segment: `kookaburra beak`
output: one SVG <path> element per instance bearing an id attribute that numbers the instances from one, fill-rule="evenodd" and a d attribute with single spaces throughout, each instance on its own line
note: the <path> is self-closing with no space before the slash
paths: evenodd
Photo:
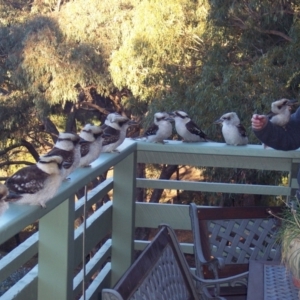
<path id="1" fill-rule="evenodd" d="M 296 104 L 298 101 L 297 99 L 292 99 L 288 101 L 287 104 L 288 106 L 292 106 Z"/>

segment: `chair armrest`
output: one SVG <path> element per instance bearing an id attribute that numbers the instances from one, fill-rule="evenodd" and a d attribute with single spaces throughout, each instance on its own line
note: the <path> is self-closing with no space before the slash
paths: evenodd
<path id="1" fill-rule="evenodd" d="M 216 268 L 220 269 L 224 267 L 225 266 L 224 259 L 220 257 L 216 257 L 208 261 L 203 262 L 202 264 L 207 266 L 210 268 L 208 269 L 214 270 Z M 216 278 L 218 278 L 217 276 Z"/>
<path id="2" fill-rule="evenodd" d="M 245 272 L 240 274 L 239 274 L 225 278 L 217 279 L 207 279 L 201 278 L 193 274 L 192 275 L 193 278 L 196 282 L 197 288 L 199 293 L 201 294 L 205 294 L 205 296 L 209 299 L 221 299 L 226 300 L 226 299 L 218 295 L 220 294 L 220 285 L 223 284 L 228 284 L 233 287 L 237 285 L 243 285 L 247 287 L 248 279 L 249 272 Z M 214 294 L 213 296 L 209 294 L 206 288 L 214 286 Z"/>

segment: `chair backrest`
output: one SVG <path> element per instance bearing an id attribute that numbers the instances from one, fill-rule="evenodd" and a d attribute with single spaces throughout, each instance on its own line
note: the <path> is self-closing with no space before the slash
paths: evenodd
<path id="1" fill-rule="evenodd" d="M 196 267 L 198 271 L 202 267 L 204 263 L 209 261 L 213 258 L 220 258 L 224 261 L 220 264 L 227 265 L 236 265 L 228 268 L 235 271 L 228 271 L 225 276 L 230 276 L 239 272 L 244 272 L 248 270 L 249 260 L 272 260 L 279 261 L 281 257 L 281 248 L 277 240 L 276 234 L 280 224 L 279 219 L 271 215 L 269 211 L 276 215 L 282 212 L 282 207 L 197 207 L 194 203 L 190 205 L 190 214 L 194 238 Z M 202 276 L 198 272 L 197 276 Z"/>
<path id="2" fill-rule="evenodd" d="M 102 299 L 107 300 L 148 299 L 159 300 L 166 299 L 191 300 L 198 299 L 197 293 L 187 264 L 185 258 L 180 250 L 180 246 L 171 228 L 164 225 L 151 242 L 119 280 L 113 289 L 102 289 Z"/>

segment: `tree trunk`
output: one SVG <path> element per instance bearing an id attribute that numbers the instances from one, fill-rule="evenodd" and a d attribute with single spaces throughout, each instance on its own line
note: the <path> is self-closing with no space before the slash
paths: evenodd
<path id="1" fill-rule="evenodd" d="M 69 132 L 77 132 L 76 121 L 76 117 L 77 109 L 75 104 L 73 104 L 70 114 L 68 116 L 66 124 L 66 131 Z"/>
<path id="2" fill-rule="evenodd" d="M 146 198 L 145 192 L 146 192 L 144 188 L 137 188 L 136 191 L 136 201 L 139 202 L 144 202 Z M 138 163 L 137 166 L 137 172 L 136 177 L 139 178 L 144 178 L 146 177 L 145 170 L 145 166 L 147 166 L 143 163 Z"/>
<path id="3" fill-rule="evenodd" d="M 170 178 L 177 169 L 178 165 L 163 165 L 163 166 L 159 179 L 169 180 Z M 152 194 L 149 202 L 154 203 L 158 203 L 160 199 L 163 192 L 163 189 L 155 189 Z"/>
<path id="4" fill-rule="evenodd" d="M 56 143 L 58 136 L 59 132 L 56 126 L 55 125 L 49 118 L 45 117 L 42 121 L 45 129 L 44 130 L 51 135 L 53 143 L 54 144 Z"/>

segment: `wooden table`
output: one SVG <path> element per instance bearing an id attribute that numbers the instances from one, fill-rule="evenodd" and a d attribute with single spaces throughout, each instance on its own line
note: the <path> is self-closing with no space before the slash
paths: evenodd
<path id="1" fill-rule="evenodd" d="M 247 300 L 298 300 L 298 294 L 299 290 L 294 286 L 292 282 L 292 278 L 290 273 L 283 265 L 278 262 L 264 261 L 257 261 L 251 260 L 249 263 L 249 274 L 247 294 Z"/>

